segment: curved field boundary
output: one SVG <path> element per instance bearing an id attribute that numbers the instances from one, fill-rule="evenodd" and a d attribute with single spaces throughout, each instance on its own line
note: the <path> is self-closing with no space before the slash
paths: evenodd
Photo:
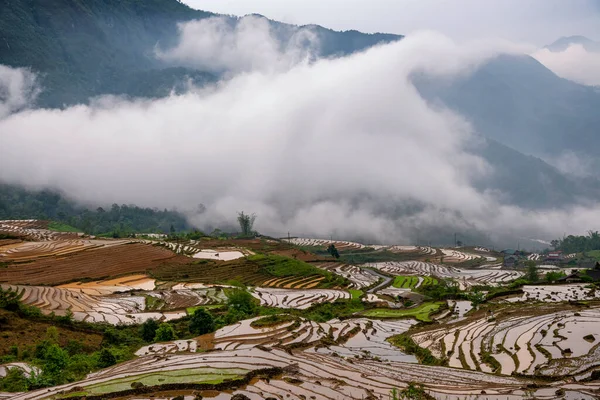
<path id="1" fill-rule="evenodd" d="M 253 290 L 252 294 L 255 298 L 259 299 L 262 305 L 272 307 L 305 309 L 314 304 L 325 302 L 333 302 L 339 299 L 350 299 L 351 295 L 347 292 L 339 290 L 327 289 L 302 289 L 300 290 L 288 289 L 266 288 L 260 287 Z"/>
<path id="2" fill-rule="evenodd" d="M 389 262 L 365 264 L 365 266 L 377 269 L 392 275 L 407 275 L 430 276 L 441 278 L 449 278 L 457 280 L 461 289 L 467 288 L 471 286 L 483 284 L 497 284 L 506 283 L 523 276 L 523 272 L 511 270 L 485 269 L 480 269 L 468 270 L 459 268 L 416 261 L 407 261 L 405 262 Z"/>
<path id="3" fill-rule="evenodd" d="M 467 321 L 413 335 L 413 340 L 422 347 L 430 350 L 433 355 L 439 358 L 448 357 L 450 367 L 491 372 L 495 371 L 505 375 L 516 373 L 525 375 L 566 376 L 580 373 L 598 364 L 593 355 L 600 338 L 597 328 L 600 324 L 600 309 L 546 312 L 530 308 L 525 312 L 518 315 L 498 313 L 493 320 L 482 318 Z M 495 360 L 491 362 L 487 356 Z"/>
<path id="4" fill-rule="evenodd" d="M 356 289 L 362 289 L 373 285 L 378 279 L 374 275 L 364 271 L 358 266 L 335 262 L 324 262 L 320 263 L 311 263 L 319 268 L 330 271 L 347 279 L 351 282 L 350 287 Z"/>
<path id="5" fill-rule="evenodd" d="M 474 399 L 481 396 L 482 391 L 486 392 L 485 398 L 496 400 L 509 398 L 520 399 L 523 395 L 521 388 L 527 385 L 530 381 L 441 367 L 430 367 L 412 363 L 393 361 L 382 363 L 368 357 L 348 360 L 325 353 L 311 352 L 296 352 L 292 354 L 276 349 L 268 351 L 253 348 L 228 351 L 220 351 L 196 354 L 178 354 L 165 357 L 145 356 L 89 375 L 87 379 L 53 388 L 15 395 L 14 400 L 44 399 L 54 397 L 59 393 L 96 387 L 124 381 L 131 382 L 140 376 L 147 376 L 164 371 L 191 376 L 202 371 L 222 370 L 222 375 L 227 375 L 233 364 L 238 369 L 257 371 L 278 367 L 282 372 L 282 376 L 270 376 L 266 379 L 254 379 L 240 389 L 239 383 L 234 393 L 242 393 L 253 399 L 270 397 L 282 399 L 318 398 L 326 400 L 341 399 L 358 399 L 370 397 L 387 398 L 393 388 L 406 388 L 409 382 L 421 382 L 427 391 L 436 398 L 465 398 Z M 581 385 L 578 390 L 587 391 L 596 389 L 599 385 Z M 222 398 L 230 398 L 232 394 L 221 393 Z M 548 398 L 532 393 L 537 398 Z M 192 386 L 189 393 L 197 388 Z M 152 387 L 154 393 L 158 388 Z"/>

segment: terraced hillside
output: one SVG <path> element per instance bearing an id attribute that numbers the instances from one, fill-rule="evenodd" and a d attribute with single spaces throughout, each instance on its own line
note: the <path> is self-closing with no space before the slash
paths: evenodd
<path id="1" fill-rule="evenodd" d="M 377 269 L 392 275 L 407 275 L 432 276 L 440 278 L 449 278 L 457 280 L 462 289 L 475 285 L 488 284 L 498 284 L 507 283 L 524 275 L 523 272 L 511 270 L 483 269 L 476 269 L 470 270 L 418 261 L 410 261 L 408 262 L 390 262 L 365 264 L 365 266 Z"/>
<path id="2" fill-rule="evenodd" d="M 26 240 L 43 241 L 78 238 L 82 234 L 65 232 L 56 232 L 48 229 L 49 221 L 33 220 L 0 220 L 0 235 L 5 235 L 11 237 L 21 238 Z"/>
<path id="3" fill-rule="evenodd" d="M 377 282 L 378 278 L 369 272 L 366 272 L 358 266 L 335 262 L 317 262 L 312 264 L 317 267 L 332 272 L 349 280 L 351 283 L 350 287 L 357 289 L 362 289 L 371 286 Z"/>
<path id="4" fill-rule="evenodd" d="M 133 273 L 144 273 L 165 265 L 183 265 L 191 263 L 189 258 L 177 255 L 166 249 L 148 244 L 132 243 L 106 247 L 101 247 L 62 256 L 52 256 L 39 258 L 27 263 L 9 264 L 4 268 L 0 269 L 0 282 L 16 284 L 58 284 L 85 278 L 97 279 Z"/>
<path id="5" fill-rule="evenodd" d="M 256 255 L 225 262 L 204 260 L 188 265 L 180 265 L 176 264 L 164 265 L 154 270 L 152 274 L 158 279 L 166 281 L 200 281 L 208 283 L 225 283 L 231 280 L 236 280 L 251 286 L 262 286 L 288 288 L 321 288 L 338 286 L 346 284 L 343 278 L 332 273 L 315 267 L 302 261 L 291 258 L 270 254 L 272 255 Z"/>
<path id="6" fill-rule="evenodd" d="M 57 387 L 13 396 L 15 400 L 49 399 L 61 392 L 85 395 L 99 395 L 110 392 L 130 390 L 132 382 L 140 382 L 154 393 L 160 392 L 160 388 L 154 385 L 159 382 L 181 388 L 180 393 L 191 393 L 202 388 L 233 388 L 232 393 L 222 392 L 219 398 L 229 399 L 235 394 L 242 394 L 252 399 L 307 399 L 312 397 L 322 399 L 349 399 L 386 398 L 394 388 L 398 389 L 407 388 L 408 382 L 421 381 L 427 392 L 436 399 L 476 399 L 485 391 L 485 398 L 494 400 L 523 398 L 528 381 L 510 377 L 503 377 L 475 372 L 469 372 L 441 367 L 431 367 L 410 363 L 392 361 L 384 363 L 371 359 L 350 359 L 312 352 L 296 352 L 291 354 L 277 348 L 269 351 L 255 348 L 226 351 L 219 351 L 207 353 L 179 354 L 163 357 L 147 356 L 91 374 L 86 380 Z M 562 389 L 572 398 L 589 399 L 600 385 L 583 384 Z M 530 393 L 539 399 L 552 399 L 560 386 L 556 386 L 550 390 L 532 389 Z M 247 371 L 257 372 L 246 376 Z M 228 385 L 224 379 L 233 380 Z"/>
<path id="7" fill-rule="evenodd" d="M 496 311 L 493 318 L 489 318 L 484 315 L 440 328 L 427 329 L 412 336 L 414 341 L 440 359 L 448 358 L 448 362 L 451 367 L 488 372 L 497 372 L 507 376 L 516 373 L 524 375 L 559 376 L 574 376 L 577 380 L 589 376 L 590 369 L 599 366 L 600 338 L 597 328 L 600 324 L 600 308 L 583 309 L 571 306 L 537 306 L 509 307 Z"/>

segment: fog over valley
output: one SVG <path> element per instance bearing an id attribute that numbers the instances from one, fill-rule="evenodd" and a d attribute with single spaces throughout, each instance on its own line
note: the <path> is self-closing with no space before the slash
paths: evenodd
<path id="1" fill-rule="evenodd" d="M 155 44 L 151 57 L 166 67 L 183 67 L 212 74 L 200 84 L 188 75 L 165 97 L 110 95 L 91 96 L 91 100 L 57 108 L 41 107 L 35 100 L 47 90 L 41 75 L 32 68 L 1 66 L 0 141 L 0 181 L 36 189 L 52 188 L 88 206 L 132 203 L 146 207 L 174 208 L 185 213 L 191 223 L 200 228 L 232 228 L 236 211 L 245 210 L 258 214 L 256 229 L 265 234 L 361 239 L 379 243 L 449 242 L 456 230 L 471 240 L 489 243 L 514 243 L 514 237 L 549 240 L 568 232 L 582 233 L 599 222 L 597 162 L 578 147 L 560 146 L 542 149 L 520 131 L 518 138 L 494 136 L 493 129 L 502 129 L 482 108 L 456 98 L 460 84 L 476 84 L 483 70 L 525 64 L 518 61 L 530 54 L 560 76 L 585 85 L 595 85 L 594 52 L 576 43 L 558 51 L 497 39 L 457 41 L 434 31 L 421 31 L 354 53 L 323 56 L 324 38 L 316 27 L 275 26 L 265 18 L 250 16 L 235 20 L 217 16 L 180 23 L 171 45 Z M 503 100 L 493 90 L 472 99 L 477 104 Z M 532 66 L 557 85 L 570 86 L 539 64 Z M 565 61 L 590 66 L 576 71 Z M 592 86 L 577 90 L 594 92 Z"/>

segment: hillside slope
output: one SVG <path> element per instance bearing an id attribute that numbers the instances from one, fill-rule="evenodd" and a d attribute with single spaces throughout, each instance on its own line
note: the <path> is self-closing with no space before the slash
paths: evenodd
<path id="1" fill-rule="evenodd" d="M 521 152 L 538 156 L 551 161 L 568 150 L 592 160 L 596 171 L 600 170 L 600 161 L 596 151 L 600 146 L 600 138 L 597 133 L 600 126 L 600 90 L 560 78 L 534 59 L 527 56 L 515 56 L 503 55 L 489 61 L 471 75 L 456 80 L 450 83 L 419 77 L 416 81 L 418 88 L 424 96 L 432 101 L 439 101 L 468 118 L 479 133 Z"/>
<path id="2" fill-rule="evenodd" d="M 168 48 L 177 42 L 177 23 L 216 16 L 211 13 L 192 9 L 176 0 L 57 0 L 52 2 L 41 0 L 14 0 L 3 4 L 0 10 L 0 63 L 15 67 L 28 67 L 41 74 L 41 84 L 44 89 L 37 103 L 45 107 L 58 107 L 87 101 L 89 97 L 105 94 L 154 97 L 167 95 L 173 87 L 177 88 L 182 81 L 191 79 L 198 84 L 214 81 L 218 78 L 206 72 L 162 64 L 154 55 L 155 47 Z M 378 34 L 363 34 L 355 31 L 337 32 L 320 27 L 313 27 L 321 42 L 320 56 L 344 55 L 372 46 L 382 41 L 397 40 L 399 36 Z M 278 34 L 291 34 L 299 27 L 270 21 L 274 31 Z M 237 23 L 237 18 L 227 17 L 233 23 Z"/>

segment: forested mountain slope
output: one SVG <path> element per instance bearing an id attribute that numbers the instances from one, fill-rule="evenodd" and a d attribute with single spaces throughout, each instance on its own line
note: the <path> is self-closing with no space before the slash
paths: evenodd
<path id="1" fill-rule="evenodd" d="M 33 71 L 41 74 L 41 85 L 44 89 L 39 98 L 38 104 L 46 107 L 57 107 L 87 101 L 90 97 L 105 94 L 152 97 L 163 96 L 189 79 L 198 84 L 215 81 L 218 77 L 206 72 L 164 64 L 155 57 L 155 48 L 169 48 L 175 44 L 178 32 L 177 23 L 211 17 L 216 14 L 192 9 L 176 0 L 58 0 L 54 1 L 36 0 L 5 0 L 0 10 L 0 64 L 16 67 L 30 67 Z M 344 55 L 369 47 L 382 41 L 397 40 L 399 36 L 379 34 L 369 35 L 354 31 L 337 32 L 320 27 L 313 27 L 320 41 L 320 56 Z M 299 27 L 270 21 L 275 32 L 292 32 Z M 231 23 L 236 23 L 237 18 L 227 17 Z"/>

